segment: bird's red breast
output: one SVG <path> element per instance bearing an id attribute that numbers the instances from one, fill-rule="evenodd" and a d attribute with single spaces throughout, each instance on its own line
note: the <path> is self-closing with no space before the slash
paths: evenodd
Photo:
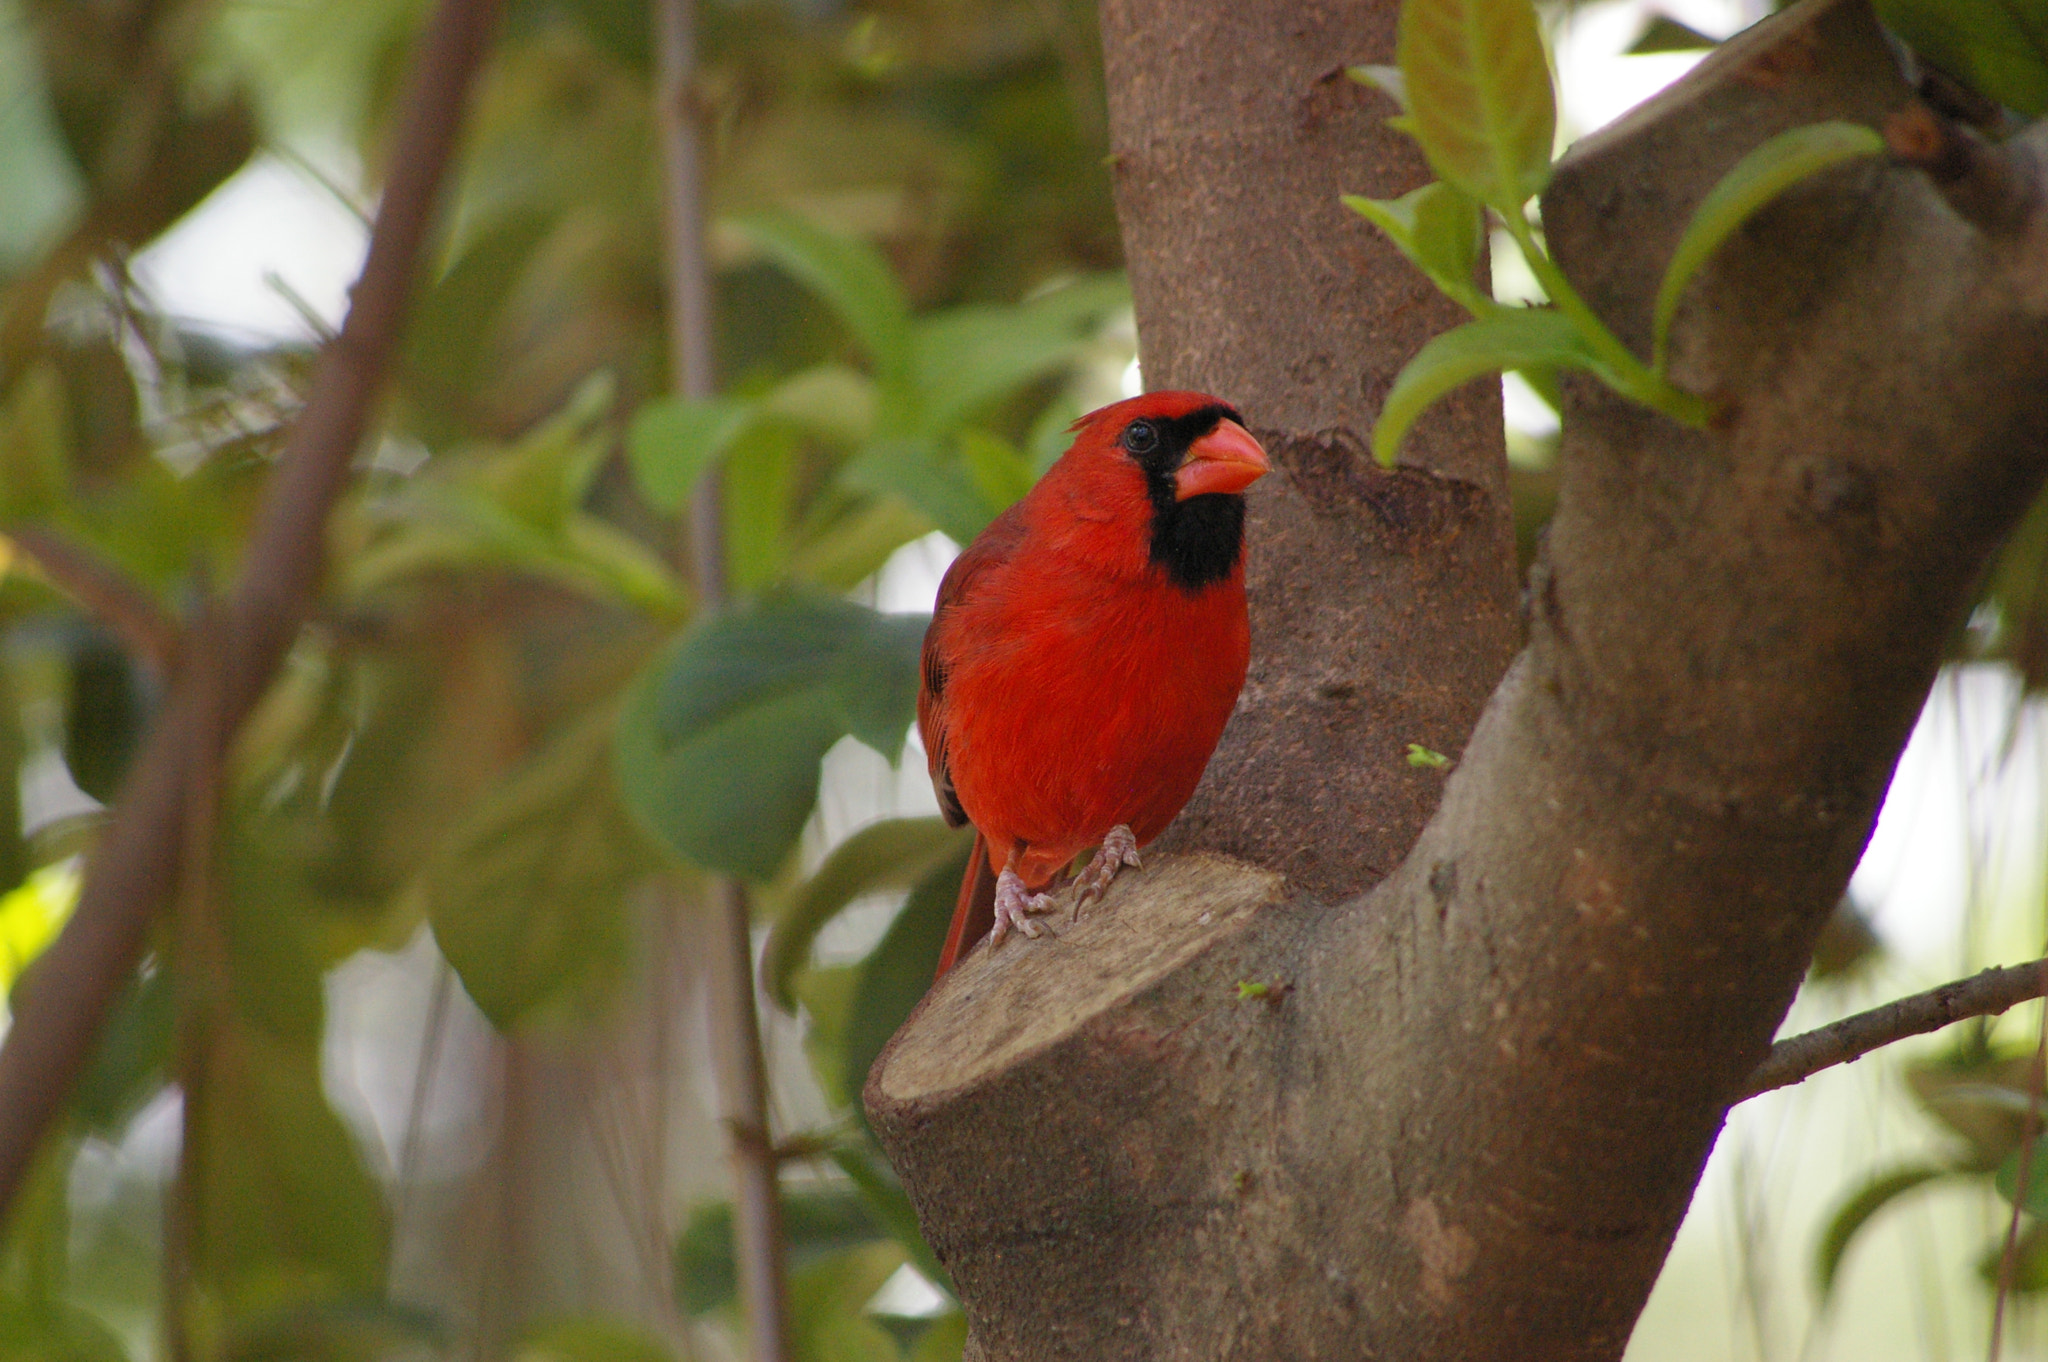
<path id="1" fill-rule="evenodd" d="M 1077 421 L 1075 443 L 1023 499 L 986 529 L 945 574 L 924 646 L 918 721 L 935 787 L 949 822 L 972 822 L 986 850 L 990 876 L 1008 865 L 1033 889 L 1041 886 L 1118 824 L 1129 824 L 1140 846 L 1156 837 L 1191 797 L 1247 674 L 1249 640 L 1243 580 L 1244 490 L 1270 467 L 1233 408 L 1202 393 L 1163 391 L 1107 406 Z M 957 921 L 944 966 L 979 935 Z"/>

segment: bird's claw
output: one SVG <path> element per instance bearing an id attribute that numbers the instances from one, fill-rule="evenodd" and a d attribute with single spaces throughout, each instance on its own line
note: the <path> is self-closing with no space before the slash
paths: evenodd
<path id="1" fill-rule="evenodd" d="M 994 908 L 994 923 L 989 936 L 991 947 L 1001 942 L 1012 928 L 1029 938 L 1037 938 L 1044 930 L 1043 925 L 1034 920 L 1033 915 L 1046 913 L 1054 907 L 1055 901 L 1052 895 L 1031 893 L 1014 870 L 1005 868 L 998 877 Z"/>
<path id="2" fill-rule="evenodd" d="M 1103 895 L 1123 866 L 1142 868 L 1135 837 L 1128 825 L 1120 824 L 1110 830 L 1088 865 L 1077 878 L 1073 914 L 1076 920 L 1086 902 Z"/>

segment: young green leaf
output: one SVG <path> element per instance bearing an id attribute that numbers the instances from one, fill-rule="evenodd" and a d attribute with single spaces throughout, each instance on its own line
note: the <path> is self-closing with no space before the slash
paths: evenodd
<path id="1" fill-rule="evenodd" d="M 756 417 L 753 404 L 730 398 L 692 399 L 670 397 L 646 402 L 636 413 L 627 438 L 628 460 L 643 498 L 656 509 L 672 514 L 681 507 L 702 474 L 718 460 Z"/>
<path id="2" fill-rule="evenodd" d="M 1550 73 L 1531 0 L 1405 0 L 1400 15 L 1396 50 L 1415 136 L 1440 177 L 1505 215 L 1516 214 L 1548 181 L 1555 131 L 1555 106 Z"/>
<path id="3" fill-rule="evenodd" d="M 1395 100 L 1405 112 L 1409 108 L 1405 80 L 1399 66 L 1373 64 L 1348 66 L 1344 73 L 1354 82 L 1376 88 Z"/>
<path id="4" fill-rule="evenodd" d="M 1653 367 L 1660 376 L 1667 367 L 1668 333 L 1686 285 L 1715 250 L 1752 215 L 1796 182 L 1848 159 L 1884 153 L 1885 145 L 1878 133 L 1862 125 L 1838 120 L 1798 127 L 1775 136 L 1751 151 L 1714 185 L 1696 209 L 1668 265 L 1656 299 L 1653 316 Z"/>
<path id="5" fill-rule="evenodd" d="M 1473 200 L 1445 181 L 1435 181 L 1395 200 L 1377 200 L 1354 195 L 1341 196 L 1344 203 L 1386 233 L 1400 251 L 1444 292 L 1477 315 L 1491 310 L 1493 301 L 1482 293 L 1474 281 L 1484 230 L 1480 208 Z"/>
<path id="6" fill-rule="evenodd" d="M 1533 309 L 1505 309 L 1435 337 L 1402 369 L 1386 399 L 1373 432 L 1373 454 L 1382 465 L 1392 466 L 1405 433 L 1426 408 L 1456 388 L 1487 373 L 1530 367 L 1599 368 L 1598 361 L 1571 321 L 1553 311 Z"/>
<path id="7" fill-rule="evenodd" d="M 1406 761 L 1411 767 L 1434 769 L 1441 769 L 1450 766 L 1452 760 L 1443 754 L 1418 743 L 1410 742 L 1406 748 Z"/>

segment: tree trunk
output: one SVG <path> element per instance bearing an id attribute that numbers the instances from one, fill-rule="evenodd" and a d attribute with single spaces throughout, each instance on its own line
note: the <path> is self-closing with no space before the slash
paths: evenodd
<path id="1" fill-rule="evenodd" d="M 2038 204 L 2048 141 L 2039 131 L 1950 166 L 1952 183 L 1873 159 L 1803 183 L 1754 218 L 1692 286 L 1674 334 L 1673 378 L 1715 403 L 1716 430 L 1686 430 L 1585 381 L 1568 381 L 1558 512 L 1528 586 L 1527 645 L 1493 690 L 1512 624 L 1503 473 L 1490 403 L 1471 395 L 1410 442 L 1411 467 L 1382 476 L 1364 461 L 1362 436 L 1391 369 L 1449 315 L 1328 202 L 1340 188 L 1384 196 L 1414 182 L 1376 124 L 1392 108 L 1324 73 L 1389 56 L 1392 4 L 1326 10 L 1285 0 L 1114 0 L 1104 9 L 1113 127 L 1148 379 L 1225 392 L 1273 442 L 1285 473 L 1253 517 L 1255 680 L 1178 838 L 1190 850 L 1132 877 L 1063 937 L 982 950 L 948 975 L 876 1064 L 867 1106 L 968 1309 L 971 1358 L 1620 1358 L 1723 1119 L 1792 1000 L 1816 933 L 1860 854 L 1900 750 L 1987 559 L 2048 473 L 2048 229 Z M 1879 125 L 1912 97 L 1862 0 L 1810 0 L 1722 48 L 1677 88 L 1572 151 L 1543 201 L 1550 246 L 1592 306 L 1641 355 L 1662 269 L 1694 206 L 1737 158 L 1782 129 L 1831 117 Z M 1400 757 L 1412 740 L 1460 758 L 1440 798 Z"/>

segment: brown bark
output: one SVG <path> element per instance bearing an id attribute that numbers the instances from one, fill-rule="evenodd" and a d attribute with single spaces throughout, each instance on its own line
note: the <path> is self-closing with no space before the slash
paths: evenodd
<path id="1" fill-rule="evenodd" d="M 1380 477 L 1351 448 L 1418 283 L 1349 292 L 1311 187 L 1347 155 L 1329 188 L 1388 194 L 1405 183 L 1366 177 L 1370 116 L 1335 113 L 1330 137 L 1312 121 L 1328 67 L 1387 55 L 1358 13 L 1275 1 L 1121 0 L 1105 9 L 1112 104 L 1148 378 L 1215 384 L 1271 435 L 1340 427 L 1260 505 L 1256 679 L 1182 840 L 1256 859 L 1265 870 L 1203 854 L 1155 863 L 1066 936 L 980 953 L 949 974 L 875 1066 L 867 1106 L 968 1309 L 971 1358 L 1619 1358 L 1727 1109 L 1764 1055 L 1871 826 L 1897 756 L 1983 565 L 2048 473 L 2048 231 L 2037 203 L 2048 139 L 2039 129 L 1992 155 L 2001 173 L 1938 187 L 1913 166 L 1855 163 L 1796 187 L 1737 233 L 1692 287 L 1674 335 L 1674 377 L 1724 413 L 1716 431 L 1685 430 L 1584 381 L 1569 381 L 1558 511 L 1529 583 L 1528 641 L 1469 736 L 1389 725 L 1457 722 L 1492 678 L 1506 590 L 1476 564 L 1508 531 L 1499 470 L 1475 403 L 1411 445 L 1424 469 Z M 1693 207 L 1737 158 L 1779 130 L 1833 116 L 1880 125 L 1911 98 L 1862 0 L 1810 0 L 1726 47 L 1675 90 L 1573 149 L 1543 201 L 1550 247 L 1591 304 L 1640 355 L 1663 266 Z M 1378 488 L 1471 488 L 1455 533 L 1393 535 L 1367 510 L 1319 514 L 1316 488 L 1341 487 L 1368 509 Z M 1408 740 L 1462 754 L 1434 813 L 1384 773 Z M 1357 725 L 1333 724 L 1311 697 L 1331 657 L 1355 686 Z M 1997 182 L 2023 212 L 1958 208 Z"/>
<path id="2" fill-rule="evenodd" d="M 1439 799 L 1445 773 L 1405 762 L 1409 742 L 1454 754 L 1520 640 L 1497 387 L 1475 384 L 1422 419 L 1399 471 L 1381 471 L 1363 451 L 1378 406 L 1410 354 L 1464 316 L 1339 199 L 1341 192 L 1396 197 L 1431 178 L 1412 142 L 1384 126 L 1395 105 L 1343 75 L 1345 63 L 1392 61 L 1395 5 L 1200 4 L 1173 0 L 1109 0 L 1102 8 L 1116 184 L 1148 387 L 1211 390 L 1241 407 L 1282 471 L 1253 488 L 1247 538 L 1254 657 L 1241 702 L 1200 790 L 1161 846 L 1217 849 L 1286 873 L 1295 890 L 1333 901 L 1367 888 L 1395 866 Z"/>

